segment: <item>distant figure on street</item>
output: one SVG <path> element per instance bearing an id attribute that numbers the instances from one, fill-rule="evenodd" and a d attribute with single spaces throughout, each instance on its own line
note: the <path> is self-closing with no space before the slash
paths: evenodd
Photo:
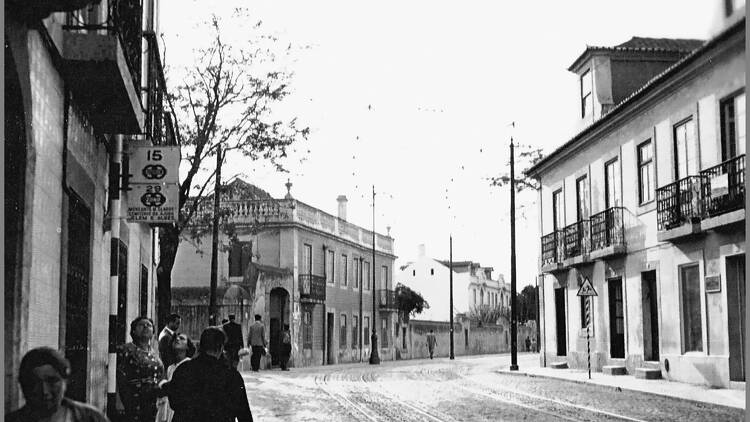
<path id="1" fill-rule="evenodd" d="M 525 342 L 526 350 L 527 352 L 531 350 L 531 341 L 528 335 L 527 336 L 525 340 Z"/>
<path id="2" fill-rule="evenodd" d="M 178 314 L 174 313 L 168 316 L 166 325 L 158 336 L 158 346 L 159 356 L 165 368 L 176 362 L 173 349 L 172 348 L 173 338 L 180 326 L 181 322 L 181 318 Z"/>
<path id="3" fill-rule="evenodd" d="M 284 330 L 282 333 L 281 341 L 280 362 L 280 366 L 282 371 L 287 371 L 289 370 L 287 366 L 291 353 L 291 335 L 289 330 L 290 328 L 289 324 L 284 324 Z"/>
<path id="4" fill-rule="evenodd" d="M 427 335 L 427 344 L 430 357 L 430 359 L 433 359 L 434 350 L 437 342 L 435 337 L 434 330 L 431 329 L 429 333 Z"/>
<path id="5" fill-rule="evenodd" d="M 260 359 L 266 353 L 265 349 L 266 345 L 264 324 L 261 321 L 261 315 L 255 314 L 255 322 L 250 326 L 249 333 L 248 343 L 251 347 L 252 351 L 251 360 L 251 367 L 253 372 L 258 372 L 260 367 Z"/>
<path id="6" fill-rule="evenodd" d="M 133 342 L 122 345 L 118 348 L 117 361 L 117 389 L 125 411 L 125 420 L 132 422 L 150 422 L 154 421 L 157 409 L 157 397 L 162 395 L 157 384 L 165 378 L 165 373 L 163 364 L 151 346 L 154 330 L 153 322 L 149 317 L 142 316 L 134 319 L 130 325 L 130 334 Z"/>
<path id="7" fill-rule="evenodd" d="M 41 347 L 28 351 L 21 360 L 19 371 L 19 381 L 25 401 L 24 406 L 17 410 L 6 415 L 5 421 L 12 422 L 41 421 L 94 422 L 109 422 L 105 415 L 94 407 L 87 404 L 75 401 L 64 397 L 70 372 L 70 365 L 60 352 L 48 347 Z"/>
<path id="8" fill-rule="evenodd" d="M 173 338 L 172 348 L 176 357 L 176 363 L 174 363 L 167 368 L 166 381 L 171 380 L 174 372 L 178 366 L 192 358 L 195 353 L 195 347 L 190 339 L 183 333 L 178 333 Z M 174 414 L 174 412 L 169 404 L 168 397 L 164 396 L 157 399 L 157 407 L 156 422 L 171 422 Z"/>
<path id="9" fill-rule="evenodd" d="M 252 417 L 243 380 L 238 371 L 229 367 L 221 361 L 226 337 L 222 329 L 218 327 L 208 327 L 201 334 L 198 354 L 195 358 L 188 360 L 176 367 L 171 380 L 162 384 L 161 388 L 168 395 L 169 404 L 174 411 L 173 422 L 234 422 L 236 417 L 238 422 L 252 422 Z"/>
<path id="10" fill-rule="evenodd" d="M 241 325 L 235 322 L 236 317 L 233 313 L 228 316 L 228 321 L 221 326 L 227 338 L 225 346 L 225 353 L 231 365 L 236 369 L 239 362 L 239 352 L 244 346 L 244 344 Z"/>

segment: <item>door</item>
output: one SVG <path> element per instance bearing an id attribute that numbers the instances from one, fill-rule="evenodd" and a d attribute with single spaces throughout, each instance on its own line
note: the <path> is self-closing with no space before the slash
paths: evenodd
<path id="1" fill-rule="evenodd" d="M 725 258 L 726 260 L 727 284 L 728 321 L 729 335 L 729 368 L 731 381 L 745 381 L 745 359 L 744 361 L 745 330 L 745 254 Z"/>
<path id="2" fill-rule="evenodd" d="M 624 309 L 622 287 L 622 283 L 621 278 L 608 279 L 609 315 L 610 339 L 610 358 L 624 358 Z"/>
<path id="3" fill-rule="evenodd" d="M 557 356 L 566 356 L 567 352 L 566 345 L 566 327 L 565 294 L 565 287 L 554 289 L 555 293 L 556 317 Z"/>
<path id="4" fill-rule="evenodd" d="M 90 237 L 90 210 L 72 193 L 69 200 L 68 226 L 66 290 L 65 315 L 65 355 L 71 365 L 71 373 L 68 380 L 67 396 L 77 401 L 86 401 L 86 392 L 88 344 L 89 308 L 90 265 L 91 246 Z"/>
<path id="5" fill-rule="evenodd" d="M 285 289 L 277 287 L 271 290 L 270 295 L 269 320 L 269 352 L 271 355 L 271 365 L 279 365 L 279 357 L 281 349 L 281 338 L 284 325 L 288 323 L 289 319 L 287 315 L 287 303 L 289 296 Z"/>
<path id="6" fill-rule="evenodd" d="M 270 325 L 269 352 L 271 356 L 271 365 L 274 366 L 279 364 L 279 356 L 281 340 L 280 331 L 281 333 L 281 324 L 279 318 L 270 318 Z"/>
<path id="7" fill-rule="evenodd" d="M 644 350 L 644 359 L 647 361 L 659 361 L 659 336 L 657 292 L 656 281 L 656 271 L 642 272 L 641 288 L 642 294 L 643 328 Z"/>
<path id="8" fill-rule="evenodd" d="M 327 337 L 326 335 L 327 343 L 326 348 L 327 364 L 335 364 L 334 355 L 334 340 L 334 313 L 327 313 Z"/>

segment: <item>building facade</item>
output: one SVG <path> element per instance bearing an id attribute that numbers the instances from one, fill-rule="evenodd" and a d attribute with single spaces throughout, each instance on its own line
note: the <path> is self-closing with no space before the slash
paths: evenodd
<path id="1" fill-rule="evenodd" d="M 393 288 L 393 238 L 373 232 L 346 221 L 346 197 L 338 197 L 338 215 L 334 216 L 295 199 L 289 194 L 283 199 L 271 199 L 268 194 L 237 179 L 231 196 L 223 198 L 220 205 L 229 209 L 236 239 L 232 241 L 224 233 L 221 243 L 228 246 L 219 251 L 218 283 L 224 289 L 234 286 L 242 291 L 242 297 L 250 303 L 246 318 L 261 314 L 267 330 L 271 356 L 264 361 L 266 366 L 277 365 L 277 354 L 283 326 L 289 324 L 293 341 L 291 366 L 307 366 L 366 361 L 370 354 L 372 328 L 377 330 L 379 355 L 382 360 L 396 359 L 398 316 Z M 208 288 L 210 277 L 210 253 L 203 254 L 205 247 L 210 248 L 210 233 L 202 242 L 184 241 L 179 247 L 173 272 L 173 290 L 175 294 L 186 288 Z M 210 213 L 210 207 L 199 210 L 199 221 L 201 214 Z M 224 295 L 224 306 L 233 302 Z M 378 313 L 373 317 L 373 302 Z"/>
<path id="2" fill-rule="evenodd" d="M 591 338 L 591 369 L 610 372 L 623 367 L 628 374 L 725 387 L 744 381 L 745 289 L 745 4 L 726 5 L 724 24 L 709 41 L 635 38 L 616 47 L 588 47 L 569 69 L 579 76 L 582 131 L 527 172 L 541 182 L 539 193 L 541 248 L 541 364 L 567 363 L 569 367 L 587 367 L 587 327 Z M 587 299 L 575 295 L 586 278 L 591 281 L 598 295 Z"/>
<path id="3" fill-rule="evenodd" d="M 166 118 L 159 102 L 165 88 L 156 40 L 158 1 L 80 1 L 8 1 L 5 7 L 5 155 L 6 159 L 5 188 L 5 410 L 17 409 L 21 401 L 17 379 L 20 359 L 31 348 L 46 346 L 62 350 L 72 365 L 67 394 L 74 399 L 85 401 L 101 409 L 114 395 L 114 382 L 107 372 L 116 345 L 129 341 L 127 326 L 138 315 L 154 316 L 154 259 L 158 254 L 154 229 L 147 224 L 127 222 L 127 192 L 120 189 L 121 158 L 130 144 L 168 144 L 164 130 Z"/>

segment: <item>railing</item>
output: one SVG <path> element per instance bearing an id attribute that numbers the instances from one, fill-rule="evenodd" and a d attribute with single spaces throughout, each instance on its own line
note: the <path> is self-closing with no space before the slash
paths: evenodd
<path id="1" fill-rule="evenodd" d="M 165 111 L 164 105 L 166 101 L 166 85 L 156 34 L 152 31 L 146 31 L 143 35 L 147 43 L 148 65 L 146 79 L 147 88 L 146 95 L 146 116 L 145 127 L 147 138 L 155 145 L 177 145 L 173 124 L 170 113 Z"/>
<path id="2" fill-rule="evenodd" d="M 565 254 L 565 258 L 571 258 L 588 253 L 588 238 L 589 220 L 580 220 L 564 228 Z"/>
<path id="3" fill-rule="evenodd" d="M 562 231 L 556 230 L 541 238 L 542 246 L 542 265 L 547 265 L 556 263 L 562 261 L 564 256 L 563 251 L 563 244 L 564 246 Z"/>
<path id="4" fill-rule="evenodd" d="M 625 245 L 624 230 L 624 208 L 620 207 L 612 207 L 594 215 L 590 219 L 591 241 L 591 249 L 592 251 L 612 246 Z"/>
<path id="5" fill-rule="evenodd" d="M 396 309 L 396 294 L 395 290 L 383 289 L 378 290 L 379 304 L 379 308 L 390 309 Z"/>
<path id="6" fill-rule="evenodd" d="M 703 179 L 703 207 L 708 216 L 714 216 L 744 208 L 745 204 L 745 154 L 743 154 L 700 172 Z"/>
<path id="7" fill-rule="evenodd" d="M 299 283 L 300 299 L 309 299 L 314 301 L 325 302 L 326 298 L 326 287 L 325 278 L 321 276 L 309 274 L 299 274 Z"/>
<path id="8" fill-rule="evenodd" d="M 689 176 L 660 188 L 656 190 L 657 202 L 657 223 L 659 231 L 668 230 L 682 225 L 687 222 L 692 222 L 699 221 L 703 214 L 703 203 L 701 199 L 702 181 L 702 176 Z"/>

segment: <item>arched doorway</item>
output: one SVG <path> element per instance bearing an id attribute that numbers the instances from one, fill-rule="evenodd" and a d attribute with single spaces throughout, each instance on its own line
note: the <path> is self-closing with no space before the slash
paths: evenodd
<path id="1" fill-rule="evenodd" d="M 289 293 L 283 288 L 278 287 L 271 290 L 270 295 L 269 318 L 270 329 L 269 336 L 269 351 L 271 355 L 271 362 L 272 366 L 279 364 L 279 355 L 281 343 L 281 336 L 285 324 L 289 324 Z"/>

